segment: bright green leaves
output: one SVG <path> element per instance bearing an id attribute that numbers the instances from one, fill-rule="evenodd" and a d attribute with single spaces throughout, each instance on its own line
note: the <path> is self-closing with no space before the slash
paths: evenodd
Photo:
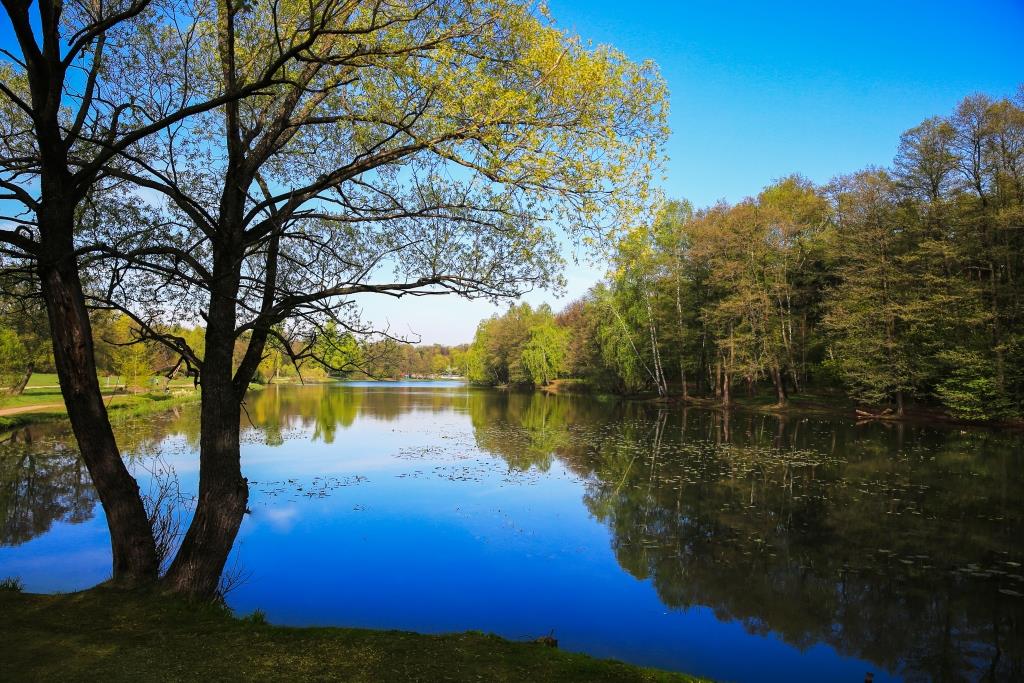
<path id="1" fill-rule="evenodd" d="M 521 364 L 525 374 L 534 385 L 545 386 L 565 372 L 568 343 L 568 331 L 557 326 L 553 318 L 545 318 L 530 328 L 530 337 L 520 355 Z"/>
<path id="2" fill-rule="evenodd" d="M 467 354 L 468 378 L 473 382 L 492 385 L 519 384 L 545 385 L 565 374 L 569 340 L 568 331 L 558 325 L 550 308 L 545 305 L 534 311 L 527 303 L 511 307 L 504 316 L 494 316 L 481 322 Z"/>

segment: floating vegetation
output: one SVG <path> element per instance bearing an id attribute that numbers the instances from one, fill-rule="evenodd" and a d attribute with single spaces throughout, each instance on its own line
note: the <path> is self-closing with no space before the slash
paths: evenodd
<path id="1" fill-rule="evenodd" d="M 262 482 L 250 481 L 250 488 L 260 495 L 271 499 L 299 494 L 307 498 L 326 498 L 339 489 L 366 483 L 370 480 L 363 475 L 351 475 L 342 477 L 331 476 L 323 477 L 319 476 L 313 477 L 309 484 L 297 479 L 291 479 L 276 481 L 266 481 Z"/>

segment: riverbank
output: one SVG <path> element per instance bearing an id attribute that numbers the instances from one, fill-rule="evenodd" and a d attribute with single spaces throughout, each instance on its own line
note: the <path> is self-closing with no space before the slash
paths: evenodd
<path id="1" fill-rule="evenodd" d="M 804 417 L 809 416 L 850 418 L 862 422 L 873 421 L 941 424 L 947 426 L 970 426 L 1015 429 L 1024 429 L 1024 420 L 981 421 L 959 418 L 938 406 L 911 404 L 906 407 L 904 415 L 899 416 L 891 412 L 886 413 L 884 407 L 865 407 L 839 391 L 809 390 L 788 396 L 787 404 L 780 406 L 773 391 L 760 391 L 752 395 L 744 393 L 734 396 L 729 410 L 733 412 L 751 412 L 783 416 Z M 534 389 L 552 395 L 606 395 L 628 400 L 637 400 L 713 410 L 726 410 L 720 401 L 710 397 L 690 396 L 684 399 L 679 393 L 660 398 L 653 392 L 637 394 L 609 394 L 598 390 L 583 379 L 557 379 L 546 385 Z M 496 388 L 509 389 L 514 387 L 502 386 Z"/>
<path id="2" fill-rule="evenodd" d="M 223 608 L 185 603 L 177 599 L 141 592 L 124 592 L 100 587 L 84 592 L 61 595 L 38 595 L 0 589 L 0 643 L 0 680 L 41 681 L 232 680 L 467 681 L 699 681 L 692 677 L 566 652 L 537 643 L 515 642 L 476 632 L 440 635 L 344 628 L 289 628 L 266 624 L 259 614 L 237 619 Z"/>
<path id="3" fill-rule="evenodd" d="M 177 388 L 167 392 L 153 392 L 134 394 L 129 393 L 107 394 L 105 398 L 111 420 L 124 419 L 156 413 L 178 406 L 197 401 L 199 397 L 199 391 L 193 388 Z M 54 395 L 38 393 L 27 394 L 17 397 L 17 401 L 0 402 L 0 431 L 15 429 L 32 424 L 67 419 L 67 412 L 58 389 Z"/>
<path id="4" fill-rule="evenodd" d="M 979 421 L 959 418 L 938 406 L 911 404 L 906 407 L 903 415 L 898 415 L 884 407 L 865 406 L 840 393 L 816 391 L 807 391 L 789 396 L 786 404 L 780 407 L 774 394 L 764 393 L 734 397 L 731 411 L 752 412 L 784 416 L 801 417 L 812 416 L 849 418 L 861 423 L 877 421 L 891 423 L 939 424 L 950 427 L 967 426 L 1012 429 L 1024 429 L 1024 420 Z M 690 397 L 684 402 L 680 395 L 658 400 L 709 409 L 723 410 L 721 403 L 713 399 L 700 397 Z"/>

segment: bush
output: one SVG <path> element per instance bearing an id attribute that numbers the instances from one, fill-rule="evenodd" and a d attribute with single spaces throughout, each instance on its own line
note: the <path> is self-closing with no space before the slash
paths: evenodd
<path id="1" fill-rule="evenodd" d="M 257 609 L 250 614 L 242 618 L 242 621 L 255 625 L 266 625 L 268 622 L 266 616 L 266 614 L 263 610 Z"/>
<path id="2" fill-rule="evenodd" d="M 1003 391 L 1001 391 L 993 374 L 992 364 L 975 352 L 957 350 L 939 354 L 940 359 L 950 366 L 948 374 L 936 387 L 936 394 L 945 406 L 957 417 L 970 420 L 989 420 L 1006 418 L 1012 415 L 1013 411 L 1012 403 Z"/>
<path id="3" fill-rule="evenodd" d="M 6 591 L 18 593 L 22 592 L 24 588 L 24 585 L 22 581 L 19 577 L 7 577 L 0 580 L 0 591 Z"/>

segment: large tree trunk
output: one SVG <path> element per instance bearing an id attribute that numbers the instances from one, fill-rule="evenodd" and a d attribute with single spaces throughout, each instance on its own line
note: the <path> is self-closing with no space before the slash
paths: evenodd
<path id="1" fill-rule="evenodd" d="M 226 396 L 214 386 L 213 382 L 203 381 L 202 388 L 200 455 L 200 480 L 198 500 L 193 518 L 179 550 L 164 579 L 171 591 L 207 600 L 216 596 L 222 574 L 245 513 L 248 500 L 248 483 L 241 475 L 239 440 L 240 405 L 230 395 Z"/>
<path id="2" fill-rule="evenodd" d="M 40 165 L 39 182 L 40 200 L 35 208 L 39 238 L 36 266 L 47 311 L 56 370 L 72 429 L 105 513 L 110 534 L 113 560 L 112 581 L 123 586 L 156 580 L 158 561 L 151 526 L 136 483 L 123 463 L 108 418 L 96 371 L 93 338 L 75 253 L 75 210 L 95 176 L 75 178 L 70 169 L 69 150 L 73 147 L 64 137 L 68 123 L 61 118 L 65 106 L 64 85 L 67 72 L 60 54 L 61 3 L 40 1 L 40 52 L 33 38 L 19 33 L 31 101 L 31 115 Z M 5 3 L 9 12 L 15 4 Z"/>
<path id="3" fill-rule="evenodd" d="M 63 250 L 44 239 L 48 259 L 42 260 L 38 268 L 50 325 L 55 365 L 63 397 L 78 445 L 104 509 L 111 540 L 113 560 L 112 580 L 117 584 L 132 585 L 157 579 L 158 562 L 152 531 L 136 482 L 124 465 L 107 414 L 96 371 L 92 333 L 76 264 L 71 252 L 70 227 L 64 226 Z M 44 235 L 52 234 L 55 230 L 44 230 Z"/>
<path id="4" fill-rule="evenodd" d="M 249 483 L 241 474 L 239 432 L 242 397 L 233 381 L 233 355 L 235 339 L 237 276 L 220 279 L 220 288 L 211 293 L 211 304 L 207 323 L 205 351 L 201 374 L 201 414 L 199 494 L 194 515 L 180 548 L 164 579 L 166 585 L 171 591 L 202 599 L 210 599 L 216 596 L 221 576 L 247 508 Z M 224 256 L 229 268 L 232 259 Z M 215 264 L 215 279 L 219 269 Z"/>

